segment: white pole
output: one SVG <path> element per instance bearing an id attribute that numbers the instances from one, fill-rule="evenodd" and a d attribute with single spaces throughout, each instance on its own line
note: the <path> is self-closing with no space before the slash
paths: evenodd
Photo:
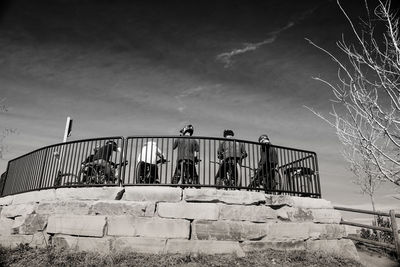
<path id="1" fill-rule="evenodd" d="M 67 140 L 67 139 L 70 135 L 72 128 L 72 120 L 68 115 L 67 119 L 65 129 L 63 140 L 64 144 Z"/>

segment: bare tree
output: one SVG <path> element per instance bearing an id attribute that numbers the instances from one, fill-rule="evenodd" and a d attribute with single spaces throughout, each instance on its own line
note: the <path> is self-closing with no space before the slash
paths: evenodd
<path id="1" fill-rule="evenodd" d="M 399 20 L 390 8 L 390 2 L 380 2 L 370 15 L 367 2 L 365 1 L 368 16 L 366 20 L 361 20 L 360 28 L 356 28 L 349 16 L 337 0 L 339 7 L 349 22 L 356 41 L 350 45 L 343 39 L 337 42 L 337 46 L 347 59 L 342 62 L 338 57 L 307 39 L 310 43 L 330 56 L 338 65 L 338 85 L 320 78 L 315 78 L 328 86 L 333 91 L 332 108 L 329 116 L 325 116 L 309 108 L 316 115 L 333 126 L 339 139 L 344 146 L 345 159 L 350 163 L 351 169 L 357 176 L 363 192 L 372 196 L 380 181 L 388 181 L 400 187 L 400 53 Z M 383 25 L 386 31 L 379 33 L 375 28 Z"/>

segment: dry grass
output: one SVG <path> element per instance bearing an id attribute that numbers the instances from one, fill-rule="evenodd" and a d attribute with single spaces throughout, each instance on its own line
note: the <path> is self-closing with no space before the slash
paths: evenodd
<path id="1" fill-rule="evenodd" d="M 7 249 L 0 246 L 0 266 L 104 266 L 185 266 L 189 267 L 222 266 L 314 266 L 361 266 L 359 263 L 352 261 L 326 255 L 314 253 L 307 253 L 303 251 L 289 251 L 291 252 L 268 250 L 261 252 L 248 253 L 245 258 L 237 258 L 230 255 L 160 255 L 140 254 L 131 252 L 127 253 L 114 253 L 106 255 L 92 252 L 75 252 L 51 247 L 34 249 L 26 245 L 21 245 L 17 248 L 13 249 Z"/>

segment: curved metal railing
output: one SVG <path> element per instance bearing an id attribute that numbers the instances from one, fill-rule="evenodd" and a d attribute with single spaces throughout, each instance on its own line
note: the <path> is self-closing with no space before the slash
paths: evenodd
<path id="1" fill-rule="evenodd" d="M 280 146 L 270 145 L 267 149 L 258 143 L 244 140 L 206 137 L 168 136 L 131 136 L 126 138 L 122 137 L 109 137 L 74 141 L 47 146 L 9 161 L 6 174 L 1 178 L 0 185 L 1 196 L 10 195 L 29 191 L 63 187 L 151 185 L 191 187 L 214 187 L 230 189 L 264 191 L 273 194 L 284 194 L 300 196 L 321 197 L 321 193 L 318 168 L 317 155 L 313 152 Z M 196 161 L 183 161 L 177 158 L 179 148 L 174 148 L 174 143 L 183 139 L 196 141 L 198 149 Z M 241 146 L 247 155 L 244 159 L 236 158 L 229 164 L 224 164 L 223 157 L 218 157 L 218 150 L 223 142 L 234 147 Z M 157 153 L 153 153 L 154 146 L 146 145 L 150 142 L 154 142 L 155 146 L 164 157 L 165 162 L 156 161 Z M 277 163 L 264 168 L 262 158 Z M 108 156 L 108 160 L 102 160 L 103 154 Z M 106 145 L 115 142 L 115 148 Z M 116 151 L 116 147 L 120 147 L 120 151 Z M 102 154 L 98 156 L 102 147 Z"/>

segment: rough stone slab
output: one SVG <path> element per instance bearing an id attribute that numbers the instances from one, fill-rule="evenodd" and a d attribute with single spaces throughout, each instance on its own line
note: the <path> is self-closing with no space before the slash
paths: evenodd
<path id="1" fill-rule="evenodd" d="M 188 202 L 219 202 L 229 204 L 238 204 L 247 205 L 263 203 L 266 201 L 264 193 L 256 192 L 243 191 L 233 190 L 223 190 L 212 188 L 206 188 L 196 189 L 188 188 L 184 190 L 184 200 Z"/>
<path id="2" fill-rule="evenodd" d="M 32 203 L 20 204 L 16 205 L 4 206 L 1 213 L 1 217 L 4 218 L 13 218 L 21 216 L 26 216 L 26 215 L 34 213 L 36 209 L 38 204 L 37 203 L 33 203 L 31 202 Z"/>
<path id="3" fill-rule="evenodd" d="M 305 250 L 306 246 L 304 241 L 290 241 L 282 242 L 272 241 L 268 242 L 262 241 L 245 241 L 240 244 L 242 248 L 245 252 L 260 251 L 270 249 L 286 251 L 291 250 Z"/>
<path id="4" fill-rule="evenodd" d="M 48 190 L 33 191 L 14 195 L 13 204 L 13 205 L 17 204 L 21 204 L 33 202 L 51 201 L 55 201 L 56 200 L 55 189 L 46 189 Z"/>
<path id="5" fill-rule="evenodd" d="M 285 205 L 298 208 L 322 209 L 332 209 L 333 207 L 330 201 L 324 200 L 325 199 L 320 199 L 305 197 L 299 197 L 283 195 L 270 195 L 270 198 L 271 206 L 283 206 Z"/>
<path id="6" fill-rule="evenodd" d="M 0 197 L 0 206 L 4 206 L 11 205 L 13 203 L 14 195 L 12 195 L 10 196 Z"/>
<path id="7" fill-rule="evenodd" d="M 318 223 L 337 224 L 339 224 L 342 218 L 340 211 L 332 209 L 312 209 L 313 222 Z"/>
<path id="8" fill-rule="evenodd" d="M 190 223 L 188 220 L 180 219 L 168 219 L 153 217 L 145 217 L 123 216 L 112 216 L 108 218 L 108 235 L 115 236 L 139 236 L 144 237 L 167 238 L 175 238 L 188 239 L 190 231 Z"/>
<path id="9" fill-rule="evenodd" d="M 184 254 L 234 254 L 238 257 L 244 257 L 245 255 L 244 251 L 243 251 L 238 242 L 230 241 L 225 241 L 203 240 L 187 240 L 173 239 L 169 239 L 166 245 L 165 252 L 169 254 L 177 254 L 175 253 Z"/>
<path id="10" fill-rule="evenodd" d="M 341 239 L 339 240 L 310 240 L 306 242 L 306 247 L 307 251 L 312 251 L 325 253 L 331 255 L 335 255 L 339 256 L 343 258 L 353 259 L 354 260 L 359 261 L 359 257 L 358 253 L 354 244 L 351 240 L 347 239 Z"/>
<path id="11" fill-rule="evenodd" d="M 157 212 L 160 217 L 169 218 L 178 218 L 195 219 L 214 220 L 218 220 L 219 214 L 219 206 L 214 203 L 195 203 L 180 202 L 176 203 L 159 203 L 157 207 Z"/>
<path id="12" fill-rule="evenodd" d="M 55 234 L 65 234 L 81 236 L 102 237 L 104 232 L 104 228 L 106 224 L 106 216 L 72 215 L 51 215 L 48 219 L 47 232 Z"/>
<path id="13" fill-rule="evenodd" d="M 268 234 L 262 241 L 276 241 L 280 242 L 305 240 L 309 238 L 309 230 L 312 223 L 292 223 L 279 222 L 275 223 L 271 223 L 269 226 Z"/>
<path id="14" fill-rule="evenodd" d="M 344 225 L 334 224 L 310 224 L 309 227 L 309 235 L 310 239 L 329 239 L 327 240 L 336 239 L 340 239 L 347 236 L 346 228 Z"/>
<path id="15" fill-rule="evenodd" d="M 215 221 L 195 220 L 192 224 L 192 239 L 203 240 L 229 240 L 236 241 L 255 240 L 259 240 L 263 238 L 267 235 L 268 231 L 269 223 L 255 223 L 243 221 Z"/>
<path id="16" fill-rule="evenodd" d="M 228 205 L 220 204 L 220 219 L 225 220 L 249 221 L 254 222 L 266 222 L 272 219 L 277 219 L 276 211 L 269 207 L 264 205 L 260 206 L 255 206 L 233 205 Z"/>
<path id="17" fill-rule="evenodd" d="M 283 206 L 276 210 L 278 218 L 282 220 L 294 222 L 311 222 L 315 219 L 314 218 L 311 210 L 307 209 L 290 207 L 288 206 Z"/>
<path id="18" fill-rule="evenodd" d="M 12 229 L 14 224 L 14 220 L 5 218 L 0 218 L 0 236 L 8 236 L 13 233 Z"/>
<path id="19" fill-rule="evenodd" d="M 21 225 L 17 226 L 13 225 L 13 233 L 28 235 L 32 235 L 39 231 L 43 231 L 45 228 L 47 224 L 47 220 L 49 215 L 31 214 L 24 217 L 20 217 L 24 219 Z"/>
<path id="20" fill-rule="evenodd" d="M 153 216 L 155 211 L 155 202 L 139 202 L 125 201 L 111 200 L 109 201 L 98 201 L 93 204 L 90 209 L 90 214 L 101 215 L 122 215 L 143 216 Z"/>
<path id="21" fill-rule="evenodd" d="M 119 252 L 126 251 L 139 253 L 143 253 L 160 254 L 164 253 L 166 243 L 167 239 L 154 238 L 132 237 L 116 237 L 113 243 L 113 250 Z"/>
<path id="22" fill-rule="evenodd" d="M 53 214 L 72 215 L 88 215 L 92 202 L 90 201 L 81 201 L 72 200 L 68 201 L 46 202 L 39 203 L 39 204 L 36 211 L 38 214 L 48 214 L 55 215 Z"/>
<path id="23" fill-rule="evenodd" d="M 56 198 L 58 200 L 95 200 L 114 200 L 117 194 L 122 189 L 119 187 L 92 187 L 88 188 L 59 188 L 55 190 Z"/>
<path id="24" fill-rule="evenodd" d="M 135 220 L 136 216 L 108 216 L 107 219 L 107 235 L 112 236 L 136 236 L 136 229 L 135 227 L 137 222 Z"/>
<path id="25" fill-rule="evenodd" d="M 15 248 L 21 244 L 28 244 L 30 247 L 37 248 L 37 247 L 42 248 L 46 247 L 49 243 L 49 237 L 47 234 L 40 232 L 42 233 L 37 233 L 33 235 L 18 235 L 4 236 L 0 236 L 0 244 L 5 247 L 10 248 Z"/>
<path id="26" fill-rule="evenodd" d="M 188 220 L 178 219 L 172 219 L 150 218 L 137 218 L 137 223 L 136 228 L 138 236 L 150 237 L 167 238 L 175 238 L 188 239 L 190 231 L 190 223 Z"/>
<path id="27" fill-rule="evenodd" d="M 283 206 L 276 210 L 278 218 L 282 220 L 294 222 L 308 222 L 306 221 L 317 223 L 327 223 L 332 224 L 332 223 L 336 224 L 340 223 L 341 219 L 341 214 L 339 211 L 332 209 L 312 209 L 298 208 L 286 206 Z"/>
<path id="28" fill-rule="evenodd" d="M 53 245 L 60 248 L 70 249 L 74 251 L 78 251 L 95 252 L 102 254 L 108 254 L 111 250 L 112 238 L 106 237 L 102 238 L 86 237 L 82 237 L 62 235 L 57 235 L 53 237 L 52 242 Z"/>
<path id="29" fill-rule="evenodd" d="M 182 197 L 182 189 L 174 187 L 146 186 L 135 186 L 131 187 L 126 187 L 124 195 L 122 200 L 134 201 L 153 202 L 177 202 L 181 201 Z"/>

